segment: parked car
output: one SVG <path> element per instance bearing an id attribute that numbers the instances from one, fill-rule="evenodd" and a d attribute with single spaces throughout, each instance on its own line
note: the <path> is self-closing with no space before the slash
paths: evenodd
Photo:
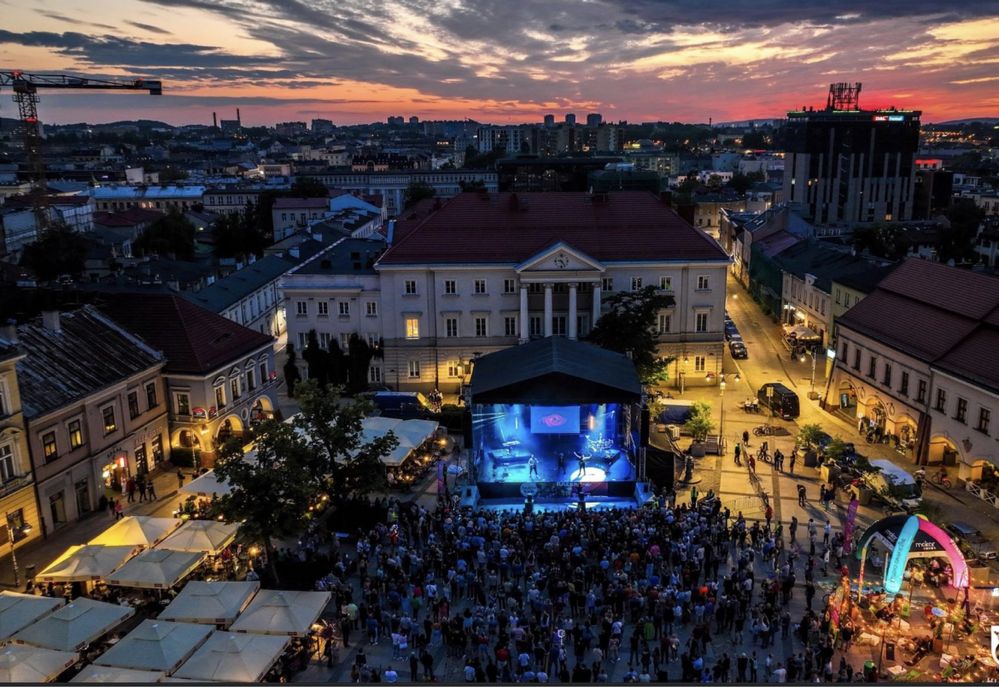
<path id="1" fill-rule="evenodd" d="M 725 336 L 726 340 L 730 340 L 735 337 L 741 338 L 740 332 L 736 326 L 732 323 L 726 323 L 724 328 L 725 332 Z"/>
<path id="2" fill-rule="evenodd" d="M 984 560 L 999 560 L 999 553 L 993 547 L 991 543 L 983 533 L 971 524 L 961 521 L 952 521 L 944 525 L 947 531 L 954 536 L 960 546 L 963 542 L 977 558 Z"/>
<path id="3" fill-rule="evenodd" d="M 800 404 L 797 394 L 783 384 L 776 382 L 764 384 L 759 390 L 757 397 L 762 405 L 786 420 L 792 420 L 800 415 Z"/>
<path id="4" fill-rule="evenodd" d="M 920 506 L 922 497 L 920 488 L 913 476 L 907 471 L 884 459 L 874 459 L 869 461 L 876 470 L 865 473 L 864 480 L 875 493 L 896 506 L 901 506 L 906 512 L 911 512 Z"/>
<path id="5" fill-rule="evenodd" d="M 744 359 L 748 358 L 748 350 L 744 342 L 738 339 L 734 339 L 729 342 L 729 348 L 732 358 L 737 359 Z"/>

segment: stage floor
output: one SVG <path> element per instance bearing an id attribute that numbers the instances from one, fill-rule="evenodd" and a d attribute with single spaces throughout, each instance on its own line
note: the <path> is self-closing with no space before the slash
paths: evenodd
<path id="1" fill-rule="evenodd" d="M 639 506 L 634 499 L 630 499 L 615 497 L 599 497 L 594 496 L 586 498 L 586 510 L 634 509 Z M 522 512 L 524 507 L 524 500 L 502 499 L 489 499 L 480 501 L 476 506 L 477 510 L 505 512 Z M 547 499 L 542 502 L 535 501 L 534 506 L 534 512 L 560 512 L 578 509 L 578 501 L 570 499 Z"/>
<path id="2" fill-rule="evenodd" d="M 538 461 L 537 474 L 531 474 L 527 461 L 510 464 L 498 464 L 491 458 L 482 459 L 485 464 L 479 471 L 478 480 L 482 482 L 594 482 L 617 481 L 634 481 L 636 477 L 634 469 L 627 457 L 621 456 L 608 466 L 604 461 L 589 461 L 584 471 L 580 470 L 578 461 L 567 459 L 564 467 L 560 469 L 556 459 L 542 459 Z"/>

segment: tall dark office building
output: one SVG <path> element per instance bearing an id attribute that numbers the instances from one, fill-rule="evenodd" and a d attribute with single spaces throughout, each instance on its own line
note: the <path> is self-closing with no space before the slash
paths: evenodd
<path id="1" fill-rule="evenodd" d="M 570 113 L 565 115 L 565 124 L 571 126 L 576 126 L 576 114 Z"/>
<path id="2" fill-rule="evenodd" d="M 545 128 L 550 128 L 554 127 L 555 122 L 555 118 L 554 114 L 545 114 L 543 120 Z"/>
<path id="3" fill-rule="evenodd" d="M 587 126 L 592 127 L 596 127 L 602 125 L 602 115 L 599 113 L 589 113 L 586 118 Z"/>
<path id="4" fill-rule="evenodd" d="M 800 204 L 806 214 L 818 225 L 845 225 L 877 221 L 904 221 L 913 219 L 915 172 L 914 160 L 919 140 L 921 111 L 883 110 L 861 110 L 859 104 L 860 83 L 831 85 L 826 108 L 788 112 L 785 146 L 784 198 L 788 201 Z"/>

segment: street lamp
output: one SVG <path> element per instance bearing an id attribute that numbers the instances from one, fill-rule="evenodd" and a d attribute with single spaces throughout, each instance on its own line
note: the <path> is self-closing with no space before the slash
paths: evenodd
<path id="1" fill-rule="evenodd" d="M 5 515 L 8 538 L 10 542 L 12 563 L 13 567 L 15 587 L 20 588 L 20 582 L 19 569 L 15 552 L 15 532 L 25 535 L 29 534 L 33 527 L 27 523 L 22 523 L 19 527 L 15 529 L 12 524 L 10 512 L 4 514 Z"/>
<path id="2" fill-rule="evenodd" d="M 683 370 L 679 373 L 680 389 L 680 394 L 684 395 L 685 385 L 686 367 L 688 363 L 688 357 L 685 355 L 683 359 Z"/>
<path id="3" fill-rule="evenodd" d="M 811 357 L 811 371 L 810 394 L 814 394 L 815 385 L 816 359 L 815 350 L 807 350 L 799 356 L 799 361 L 803 363 L 805 362 L 805 352 Z"/>

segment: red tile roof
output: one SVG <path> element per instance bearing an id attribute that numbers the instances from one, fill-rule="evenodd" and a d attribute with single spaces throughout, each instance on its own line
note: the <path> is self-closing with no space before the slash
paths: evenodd
<path id="1" fill-rule="evenodd" d="M 607 194 L 600 203 L 587 193 L 463 193 L 453 198 L 395 242 L 378 263 L 384 265 L 459 263 L 520 263 L 560 241 L 598 260 L 611 261 L 724 261 L 729 258 L 715 241 L 683 220 L 656 196 L 649 193 L 624 191 Z"/>
<path id="2" fill-rule="evenodd" d="M 117 297 L 101 305 L 101 309 L 122 326 L 138 335 L 165 354 L 168 362 L 165 368 L 166 373 L 205 374 L 239 361 L 243 357 L 273 342 L 273 337 L 251 330 L 173 294 L 151 293 L 142 292 Z"/>

